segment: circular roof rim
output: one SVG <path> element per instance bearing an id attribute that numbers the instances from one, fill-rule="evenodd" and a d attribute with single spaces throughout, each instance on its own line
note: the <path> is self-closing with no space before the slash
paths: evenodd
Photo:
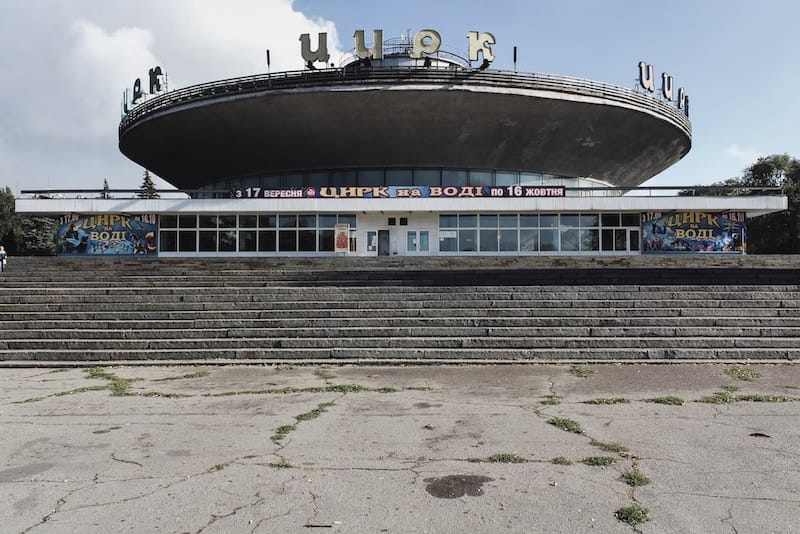
<path id="1" fill-rule="evenodd" d="M 605 100 L 643 111 L 672 123 L 691 139 L 691 124 L 687 116 L 680 110 L 659 99 L 637 91 L 616 85 L 568 76 L 495 70 L 473 71 L 462 71 L 445 68 L 391 67 L 374 67 L 346 72 L 342 69 L 334 69 L 291 71 L 225 79 L 191 86 L 163 93 L 136 106 L 123 116 L 119 126 L 119 139 L 128 130 L 151 114 L 192 103 L 224 97 L 305 88 L 309 89 L 336 86 L 351 86 L 383 84 L 400 82 L 404 85 L 427 85 L 434 82 L 471 87 L 502 87 L 546 91 L 550 93 L 564 93 Z"/>

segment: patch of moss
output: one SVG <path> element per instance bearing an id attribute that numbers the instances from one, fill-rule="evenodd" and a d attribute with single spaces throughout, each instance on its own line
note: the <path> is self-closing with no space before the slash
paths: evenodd
<path id="1" fill-rule="evenodd" d="M 276 443 L 278 443 L 284 439 L 289 433 L 293 431 L 298 427 L 295 423 L 290 425 L 285 425 L 278 427 L 275 432 L 271 437 L 271 440 Z"/>
<path id="2" fill-rule="evenodd" d="M 760 377 L 761 374 L 749 368 L 745 367 L 736 366 L 728 369 L 724 372 L 729 376 L 745 381 L 752 381 Z"/>
<path id="3" fill-rule="evenodd" d="M 547 395 L 541 402 L 542 404 L 547 405 L 556 405 L 560 404 L 561 397 L 560 397 L 556 395 Z"/>
<path id="4" fill-rule="evenodd" d="M 616 404 L 629 403 L 630 401 L 629 399 L 618 397 L 613 398 L 597 398 L 584 401 L 582 402 L 586 404 L 601 405 L 611 405 Z"/>
<path id="5" fill-rule="evenodd" d="M 612 457 L 604 456 L 595 456 L 591 457 L 582 458 L 581 463 L 590 466 L 606 466 L 611 465 L 617 461 L 617 459 Z"/>
<path id="6" fill-rule="evenodd" d="M 607 452 L 621 453 L 628 452 L 629 449 L 619 444 L 611 442 L 605 442 L 593 439 L 591 439 L 590 444 L 591 445 Z"/>

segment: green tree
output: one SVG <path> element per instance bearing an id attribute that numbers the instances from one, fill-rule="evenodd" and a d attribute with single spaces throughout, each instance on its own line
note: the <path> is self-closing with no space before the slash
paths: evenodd
<path id="1" fill-rule="evenodd" d="M 47 217 L 21 217 L 20 224 L 20 239 L 18 245 L 18 253 L 25 255 L 55 255 L 55 242 L 58 225 L 55 219 Z"/>
<path id="2" fill-rule="evenodd" d="M 137 195 L 139 198 L 152 199 L 156 199 L 161 197 L 156 191 L 156 187 L 149 172 L 149 170 L 145 169 L 143 175 L 143 182 Z"/>
<path id="3" fill-rule="evenodd" d="M 0 188 L 0 242 L 5 248 L 8 253 L 13 255 L 17 253 L 17 239 L 20 234 L 20 216 L 15 213 L 15 198 L 10 187 Z"/>
<path id="4" fill-rule="evenodd" d="M 788 200 L 788 209 L 782 212 L 765 215 L 748 220 L 747 227 L 747 248 L 749 253 L 782 254 L 800 254 L 800 161 L 784 153 L 760 158 L 754 163 L 743 170 L 741 176 L 715 183 L 711 186 L 730 187 L 740 187 L 744 189 L 708 190 L 699 191 L 691 190 L 682 191 L 681 194 L 701 194 L 722 196 L 746 194 L 759 194 L 758 190 L 750 192 L 743 188 L 774 187 L 781 187 Z"/>

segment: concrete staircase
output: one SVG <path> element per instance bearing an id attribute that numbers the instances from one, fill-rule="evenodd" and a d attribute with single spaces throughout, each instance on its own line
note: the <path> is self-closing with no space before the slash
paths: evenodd
<path id="1" fill-rule="evenodd" d="M 360 360 L 509 360 L 800 359 L 800 273 L 797 257 L 635 257 L 601 258 L 221 258 L 171 259 L 133 258 L 10 258 L 8 271 L 0 276 L 0 362 L 130 360 L 258 360 L 267 359 Z"/>

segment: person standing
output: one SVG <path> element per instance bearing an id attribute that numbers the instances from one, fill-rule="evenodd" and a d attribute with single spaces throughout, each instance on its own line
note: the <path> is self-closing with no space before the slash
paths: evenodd
<path id="1" fill-rule="evenodd" d="M 6 267 L 7 261 L 7 254 L 4 248 L 4 246 L 0 245 L 0 272 L 4 272 Z"/>

